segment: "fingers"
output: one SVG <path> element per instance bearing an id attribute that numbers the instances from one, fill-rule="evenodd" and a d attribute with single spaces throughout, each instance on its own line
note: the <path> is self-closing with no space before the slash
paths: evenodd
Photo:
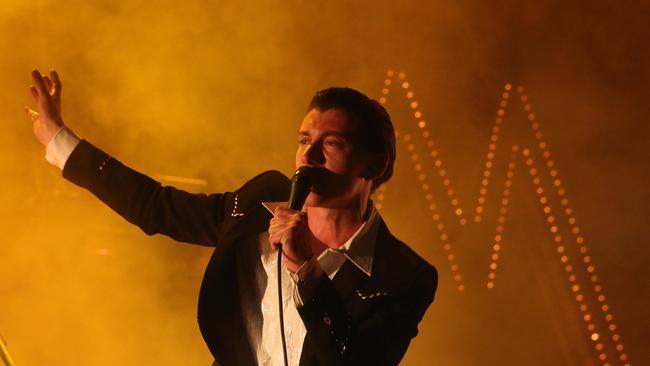
<path id="1" fill-rule="evenodd" d="M 48 76 L 43 76 L 43 80 L 48 94 L 53 95 L 54 91 L 54 85 L 53 83 Z"/>
<path id="2" fill-rule="evenodd" d="M 55 94 L 56 96 L 60 96 L 62 88 L 62 84 L 60 80 L 59 76 L 56 70 L 52 69 L 50 72 L 50 77 L 51 79 L 54 83 L 55 90 Z"/>
<path id="3" fill-rule="evenodd" d="M 47 89 L 49 95 L 53 97 L 54 100 L 56 100 L 58 96 L 58 92 L 55 83 L 47 76 L 43 76 L 44 83 Z"/>
<path id="4" fill-rule="evenodd" d="M 31 74 L 33 82 L 34 85 L 37 90 L 39 95 L 43 95 L 50 94 L 47 92 L 47 88 L 44 81 L 42 76 L 39 71 L 35 69 L 36 70 L 33 70 Z"/>
<path id="5" fill-rule="evenodd" d="M 282 207 L 280 206 L 275 208 L 274 212 L 274 216 L 277 217 L 288 217 L 292 215 L 301 214 L 303 213 L 300 211 L 293 210 L 286 207 Z"/>
<path id="6" fill-rule="evenodd" d="M 36 103 L 37 101 L 38 103 L 38 91 L 36 87 L 32 85 L 30 87 L 30 91 Z"/>
<path id="7" fill-rule="evenodd" d="M 39 113 L 41 113 L 45 119 L 56 119 L 61 117 L 55 100 L 48 90 L 46 83 L 52 85 L 52 81 L 48 78 L 41 75 L 39 71 L 35 69 L 31 73 L 33 84 L 37 92 L 37 101 Z"/>
<path id="8" fill-rule="evenodd" d="M 275 210 L 275 216 L 271 219 L 268 231 L 269 235 L 269 241 L 274 251 L 281 244 L 292 246 L 295 238 L 303 236 L 300 233 L 306 229 L 306 213 L 292 210 L 285 208 L 279 208 Z"/>
<path id="9" fill-rule="evenodd" d="M 295 214 L 286 216 L 276 216 L 270 220 L 269 232 L 274 231 L 284 230 L 288 228 L 293 228 L 298 226 L 304 221 L 305 215 L 304 213 Z"/>

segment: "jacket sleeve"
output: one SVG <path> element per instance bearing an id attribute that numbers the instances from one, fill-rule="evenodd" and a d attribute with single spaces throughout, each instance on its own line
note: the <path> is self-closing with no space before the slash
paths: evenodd
<path id="1" fill-rule="evenodd" d="M 344 305 L 337 291 L 327 276 L 323 274 L 319 280 L 318 288 L 313 299 L 298 309 L 307 330 L 309 344 L 315 355 L 319 365 L 397 365 L 403 357 L 412 339 L 418 334 L 417 326 L 434 297 L 437 285 L 437 273 L 434 267 L 427 265 L 421 267 L 412 280 L 396 292 L 381 299 L 381 303 L 364 317 L 355 318 Z"/>
<path id="2" fill-rule="evenodd" d="M 69 157 L 63 170 L 63 176 L 71 182 L 88 190 L 124 218 L 139 227 L 149 235 L 160 233 L 171 237 L 178 241 L 211 246 L 216 246 L 228 209 L 233 210 L 233 193 L 213 194 L 193 194 L 171 187 L 164 187 L 158 182 L 125 166 L 121 163 L 83 139 Z"/>

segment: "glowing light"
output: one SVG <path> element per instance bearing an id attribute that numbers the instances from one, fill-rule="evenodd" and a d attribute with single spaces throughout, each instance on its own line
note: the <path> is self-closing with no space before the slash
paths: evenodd
<path id="1" fill-rule="evenodd" d="M 522 102 L 526 117 L 530 122 L 530 127 L 534 136 L 537 140 L 533 147 L 539 151 L 545 160 L 536 164 L 532 158 L 532 153 L 529 148 L 512 145 L 513 156 L 508 164 L 507 178 L 504 183 L 507 188 L 511 187 L 515 168 L 514 159 L 522 155 L 545 215 L 555 242 L 557 251 L 567 273 L 569 285 L 576 296 L 577 305 L 583 313 L 591 339 L 598 342 L 603 334 L 596 331 L 596 322 L 591 320 L 595 314 L 588 313 L 584 295 L 579 292 L 585 280 L 573 274 L 574 267 L 571 262 L 575 261 L 590 274 L 589 278 L 596 294 L 587 291 L 586 295 L 597 297 L 605 319 L 609 322 L 608 329 L 613 332 L 617 327 L 612 322 L 613 317 L 607 304 L 595 271 L 595 267 L 591 264 L 592 258 L 586 254 L 588 250 L 575 219 L 564 189 L 555 163 L 550 157 L 549 144 L 544 138 L 537 115 L 528 101 L 529 96 L 525 95 L 523 86 L 519 85 L 516 89 Z M 480 222 L 486 200 L 489 178 L 497 174 L 492 168 L 496 166 L 494 162 L 497 141 L 501 140 L 499 135 L 508 103 L 513 87 L 510 83 L 505 85 L 489 141 L 487 157 L 479 191 L 478 204 L 475 208 L 474 221 Z M 430 132 L 425 129 L 427 122 L 420 119 L 422 113 L 416 108 L 422 108 L 418 100 L 409 101 L 409 105 L 414 111 L 415 125 L 422 129 L 420 134 L 424 139 L 430 155 L 434 158 L 434 164 L 451 201 L 453 211 L 458 217 L 463 214 L 462 210 L 451 186 L 448 172 L 442 168 L 442 160 L 438 159 L 439 151 L 433 149 L 434 141 L 429 139 Z M 544 195 L 550 188 L 542 184 L 542 178 L 545 174 L 551 176 L 550 187 L 555 189 L 562 209 L 570 226 L 565 229 L 573 235 L 582 255 L 570 260 L 567 254 L 568 248 L 562 244 L 562 238 L 558 233 L 561 220 L 560 215 L 552 215 L 549 201 L 557 197 L 550 194 Z M 502 240 L 503 226 L 498 226 L 492 248 L 490 268 L 487 285 L 489 289 L 494 287 L 495 271 L 498 265 L 497 261 L 500 257 L 500 248 L 499 244 Z M 448 260 L 452 261 L 455 257 L 451 250 L 451 245 L 446 242 L 448 236 L 444 233 L 445 227 L 440 221 L 440 216 L 432 211 L 432 218 L 438 225 Z M 423 190 L 427 191 L 431 187 L 425 181 L 434 177 L 434 173 L 421 174 L 427 165 L 416 164 L 415 168 Z M 510 190 L 504 190 L 497 220 L 499 224 L 505 223 L 505 215 L 508 211 L 506 207 L 509 203 Z M 413 99 L 414 95 L 404 73 L 399 73 L 400 79 L 397 85 L 401 85 L 405 92 L 407 99 Z M 424 191 L 426 201 L 433 201 L 433 195 Z M 453 273 L 459 269 L 456 263 L 449 263 Z M 459 273 L 454 275 L 454 280 L 460 281 L 462 277 Z M 414 153 L 411 157 L 414 163 L 420 158 Z M 457 291 L 464 291 L 464 285 L 458 284 Z M 605 347 L 601 342 L 596 346 L 599 351 Z M 435 212 L 436 206 L 431 202 L 430 210 Z M 467 222 L 465 218 L 459 217 L 461 225 Z M 620 342 L 620 347 L 616 347 L 617 351 L 621 352 L 624 346 Z M 386 74 L 391 78 L 394 74 L 390 69 Z M 386 98 L 382 97 L 379 102 L 385 102 Z M 385 92 L 384 95 L 388 94 L 388 88 L 384 88 Z M 392 84 L 389 79 L 387 86 Z M 600 355 L 607 357 L 604 352 Z M 609 366 L 608 362 L 602 366 Z M 414 151 L 415 147 L 408 149 Z"/>
<path id="2" fill-rule="evenodd" d="M 573 292 L 578 292 L 580 290 L 580 286 L 576 284 L 577 285 L 573 285 L 571 289 L 572 289 Z"/>

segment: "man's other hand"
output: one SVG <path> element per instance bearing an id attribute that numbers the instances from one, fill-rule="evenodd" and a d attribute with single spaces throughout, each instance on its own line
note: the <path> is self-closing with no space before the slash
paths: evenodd
<path id="1" fill-rule="evenodd" d="M 277 250 L 278 246 L 282 244 L 283 255 L 287 267 L 290 271 L 295 273 L 304 263 L 312 257 L 312 251 L 309 240 L 310 234 L 307 222 L 307 216 L 305 212 L 295 211 L 288 208 L 279 207 L 275 209 L 274 216 L 270 221 L 269 234 L 269 241 L 273 250 Z"/>
<path id="2" fill-rule="evenodd" d="M 33 84 L 29 87 L 37 106 L 37 111 L 27 107 L 23 108 L 33 124 L 33 131 L 36 138 L 41 144 L 46 145 L 55 136 L 58 131 L 64 124 L 61 115 L 61 93 L 62 85 L 55 69 L 51 71 L 49 77 L 41 74 L 38 70 L 33 70 L 31 75 Z"/>

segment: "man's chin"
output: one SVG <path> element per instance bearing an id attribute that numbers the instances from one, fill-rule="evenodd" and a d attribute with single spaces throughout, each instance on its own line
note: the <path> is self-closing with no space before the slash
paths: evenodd
<path id="1" fill-rule="evenodd" d="M 305 206 L 316 207 L 320 206 L 321 202 L 322 204 L 323 199 L 319 194 L 315 193 L 312 191 L 307 197 L 305 201 Z"/>
<path id="2" fill-rule="evenodd" d="M 339 208 L 343 205 L 340 197 L 332 197 L 321 195 L 317 193 L 311 192 L 307 198 L 305 202 L 305 207 L 309 207 L 332 208 Z"/>
<path id="3" fill-rule="evenodd" d="M 305 206 L 310 207 L 326 207 L 330 206 L 332 200 L 330 199 L 326 196 L 321 195 L 312 191 L 308 196 L 305 202 Z"/>

